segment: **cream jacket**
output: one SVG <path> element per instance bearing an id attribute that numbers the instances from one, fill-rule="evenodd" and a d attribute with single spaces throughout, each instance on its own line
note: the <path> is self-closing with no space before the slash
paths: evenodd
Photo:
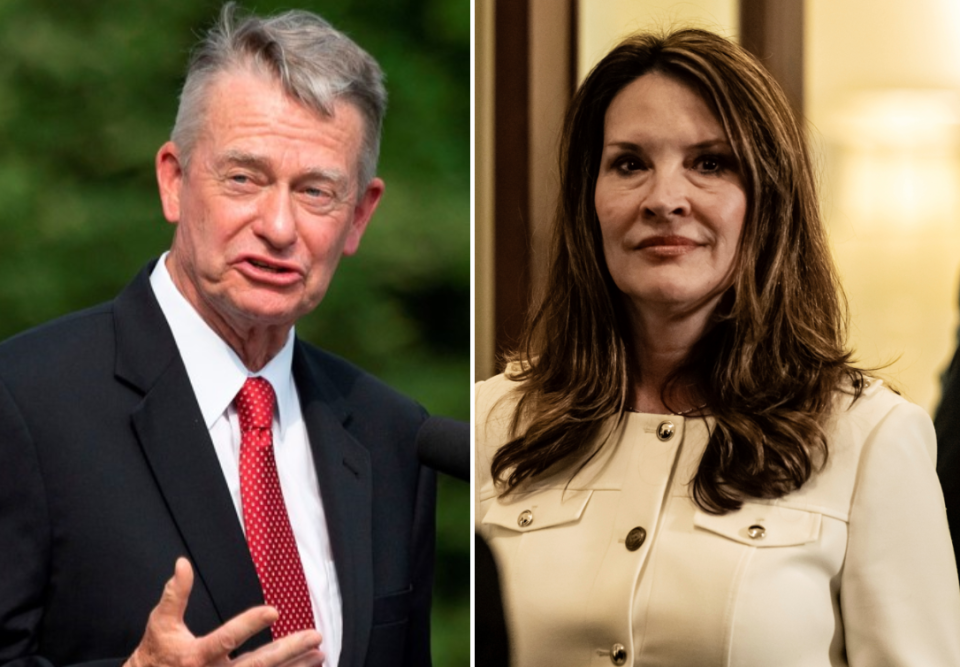
<path id="1" fill-rule="evenodd" d="M 597 455 L 571 480 L 570 471 L 543 481 L 524 495 L 499 498 L 490 476 L 491 456 L 506 442 L 516 397 L 515 384 L 500 376 L 476 385 L 476 524 L 498 559 L 515 666 L 660 665 L 700 667 L 887 666 L 960 667 L 960 587 L 935 468 L 935 434 L 927 413 L 874 382 L 851 407 L 849 396 L 840 397 L 830 424 L 828 465 L 798 491 L 778 500 L 746 502 L 740 511 L 720 516 L 706 514 L 692 502 L 689 486 L 707 441 L 709 424 L 702 419 L 629 413 Z"/>

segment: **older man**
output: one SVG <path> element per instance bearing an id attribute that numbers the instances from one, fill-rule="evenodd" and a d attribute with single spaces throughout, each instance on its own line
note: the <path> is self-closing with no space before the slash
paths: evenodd
<path id="1" fill-rule="evenodd" d="M 236 21 L 230 6 L 193 55 L 172 137 L 157 153 L 156 169 L 164 215 L 176 227 L 170 251 L 144 269 L 114 301 L 45 325 L 0 345 L 0 663 L 9 665 L 128 664 L 132 667 L 222 665 L 231 660 L 258 666 L 429 665 L 429 616 L 433 550 L 434 477 L 416 461 L 414 439 L 424 415 L 421 408 L 351 365 L 295 338 L 293 324 L 322 301 L 341 256 L 355 253 L 385 187 L 375 172 L 385 96 L 380 69 L 368 54 L 321 19 L 305 12 Z"/>

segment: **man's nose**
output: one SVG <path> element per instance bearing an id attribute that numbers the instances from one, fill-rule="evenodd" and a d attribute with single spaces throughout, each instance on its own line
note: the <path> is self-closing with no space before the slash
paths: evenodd
<path id="1" fill-rule="evenodd" d="M 645 217 L 668 219 L 672 217 L 681 217 L 690 214 L 689 189 L 691 185 L 682 172 L 681 168 L 654 169 L 647 184 L 647 189 L 642 202 L 642 211 Z"/>
<path id="2" fill-rule="evenodd" d="M 282 188 L 278 188 L 266 197 L 254 228 L 255 233 L 275 248 L 284 248 L 296 242 L 297 236 L 297 230 L 295 204 L 292 193 Z"/>

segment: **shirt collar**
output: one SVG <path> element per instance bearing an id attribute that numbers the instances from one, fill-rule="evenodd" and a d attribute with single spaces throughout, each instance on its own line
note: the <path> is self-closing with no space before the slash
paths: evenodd
<path id="1" fill-rule="evenodd" d="M 203 319 L 175 286 L 164 263 L 169 253 L 163 253 L 150 277 L 151 286 L 171 330 L 208 429 L 225 413 L 248 377 L 261 376 L 270 382 L 276 392 L 278 423 L 281 436 L 285 430 L 296 418 L 296 396 L 292 373 L 293 342 L 295 335 L 292 327 L 283 348 L 257 373 L 250 372 L 235 352 Z"/>

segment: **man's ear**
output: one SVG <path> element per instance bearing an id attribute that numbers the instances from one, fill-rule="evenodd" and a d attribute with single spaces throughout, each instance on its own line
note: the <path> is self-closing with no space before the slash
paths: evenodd
<path id="1" fill-rule="evenodd" d="M 368 185 L 365 191 L 355 206 L 353 220 L 344 245 L 343 254 L 349 256 L 356 253 L 365 230 L 381 199 L 385 188 L 384 182 L 379 178 L 374 178 Z"/>
<path id="2" fill-rule="evenodd" d="M 176 224 L 180 219 L 180 201 L 183 178 L 183 166 L 181 162 L 179 149 L 173 142 L 167 141 L 158 151 L 155 161 L 155 167 L 163 213 L 168 222 Z"/>

